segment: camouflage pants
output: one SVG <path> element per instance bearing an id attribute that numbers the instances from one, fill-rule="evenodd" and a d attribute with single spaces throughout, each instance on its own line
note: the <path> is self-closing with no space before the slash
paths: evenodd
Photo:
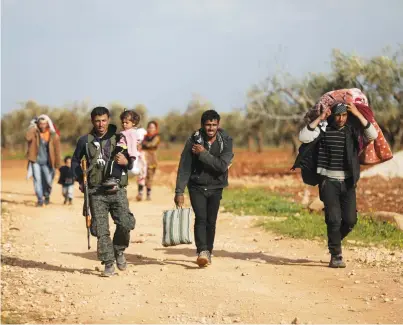
<path id="1" fill-rule="evenodd" d="M 145 183 L 147 189 L 151 189 L 152 187 L 153 179 L 156 171 L 156 167 L 148 167 L 147 169 L 147 173 Z"/>
<path id="2" fill-rule="evenodd" d="M 98 259 L 102 261 L 102 264 L 106 264 L 114 261 L 116 253 L 123 251 L 129 246 L 130 238 L 130 231 L 134 229 L 135 225 L 135 220 L 134 216 L 130 211 L 127 196 L 126 188 L 120 188 L 117 193 L 113 194 L 97 193 L 90 195 L 90 207 L 92 220 L 91 223 L 91 234 L 97 237 L 98 241 L 97 246 Z M 109 212 L 116 226 L 112 242 L 110 235 L 109 225 Z"/>

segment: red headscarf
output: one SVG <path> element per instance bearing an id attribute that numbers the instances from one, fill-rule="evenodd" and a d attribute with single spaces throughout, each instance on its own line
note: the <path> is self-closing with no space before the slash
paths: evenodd
<path id="1" fill-rule="evenodd" d="M 148 121 L 148 126 L 151 124 L 154 124 L 156 128 L 156 130 L 155 131 L 151 133 L 148 131 L 148 127 L 147 128 L 147 132 L 146 137 L 151 138 L 159 133 L 159 129 L 158 122 L 154 121 L 150 121 L 149 123 Z"/>

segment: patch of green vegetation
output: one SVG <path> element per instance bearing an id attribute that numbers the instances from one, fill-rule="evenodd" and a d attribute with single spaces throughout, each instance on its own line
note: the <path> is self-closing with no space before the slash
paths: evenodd
<path id="1" fill-rule="evenodd" d="M 301 211 L 301 207 L 297 204 L 284 198 L 290 196 L 287 194 L 282 195 L 270 192 L 264 189 L 258 188 L 252 188 L 248 189 L 244 188 L 230 188 L 223 191 L 223 205 L 226 211 L 241 215 L 258 215 L 273 216 L 297 213 Z"/>
<path id="2" fill-rule="evenodd" d="M 269 190 L 261 188 L 229 188 L 224 191 L 222 204 L 226 211 L 239 215 L 256 215 L 268 217 L 286 217 L 285 220 L 276 220 L 272 218 L 262 218 L 258 225 L 268 230 L 281 234 L 296 238 L 319 239 L 327 239 L 326 228 L 323 214 L 317 213 L 310 213 L 306 208 L 299 204 L 291 201 L 289 195 L 270 192 Z M 357 225 L 348 237 L 349 240 L 354 240 L 360 245 L 376 244 L 391 248 L 403 248 L 403 232 L 396 228 L 393 224 L 376 221 L 364 215 L 359 215 Z"/>

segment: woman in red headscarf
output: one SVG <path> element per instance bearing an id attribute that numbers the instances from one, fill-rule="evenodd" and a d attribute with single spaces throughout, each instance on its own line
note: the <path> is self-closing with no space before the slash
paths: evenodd
<path id="1" fill-rule="evenodd" d="M 142 148 L 144 151 L 147 164 L 147 173 L 146 180 L 145 184 L 147 189 L 147 200 L 151 200 L 151 192 L 153 179 L 156 171 L 157 165 L 157 156 L 156 152 L 158 148 L 160 141 L 160 137 L 158 129 L 158 123 L 155 121 L 150 121 L 147 126 L 147 133 L 144 138 L 142 142 Z M 142 200 L 143 190 L 142 186 L 139 186 L 139 192 L 136 200 Z"/>

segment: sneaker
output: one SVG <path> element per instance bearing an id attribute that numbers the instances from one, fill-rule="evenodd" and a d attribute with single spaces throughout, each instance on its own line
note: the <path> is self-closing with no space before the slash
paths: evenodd
<path id="1" fill-rule="evenodd" d="M 211 265 L 212 263 L 212 254 L 213 253 L 209 252 L 208 261 L 208 265 Z"/>
<path id="2" fill-rule="evenodd" d="M 210 254 L 209 251 L 203 251 L 199 253 L 198 256 L 196 263 L 197 263 L 199 267 L 203 267 L 207 266 L 209 262 L 209 258 Z"/>
<path id="3" fill-rule="evenodd" d="M 105 268 L 102 274 L 103 277 L 109 277 L 114 275 L 115 274 L 115 270 L 114 265 L 113 263 L 110 263 L 105 265 Z"/>
<path id="4" fill-rule="evenodd" d="M 69 205 L 72 205 L 72 199 L 70 197 L 68 200 Z"/>
<path id="5" fill-rule="evenodd" d="M 146 200 L 149 201 L 151 201 L 151 195 L 147 194 Z"/>
<path id="6" fill-rule="evenodd" d="M 332 255 L 331 258 L 329 265 L 330 268 L 345 268 L 346 266 L 345 262 L 343 260 L 342 255 Z"/>
<path id="7" fill-rule="evenodd" d="M 49 205 L 50 201 L 50 198 L 49 197 L 45 197 L 44 203 L 45 205 Z"/>
<path id="8" fill-rule="evenodd" d="M 138 201 L 142 201 L 142 194 L 138 194 L 136 197 L 137 202 Z"/>
<path id="9" fill-rule="evenodd" d="M 38 201 L 36 205 L 38 207 L 43 207 L 44 205 L 45 204 L 41 201 Z"/>
<path id="10" fill-rule="evenodd" d="M 122 271 L 126 270 L 127 266 L 127 263 L 123 252 L 118 252 L 120 253 L 116 254 L 116 261 L 118 269 Z"/>

